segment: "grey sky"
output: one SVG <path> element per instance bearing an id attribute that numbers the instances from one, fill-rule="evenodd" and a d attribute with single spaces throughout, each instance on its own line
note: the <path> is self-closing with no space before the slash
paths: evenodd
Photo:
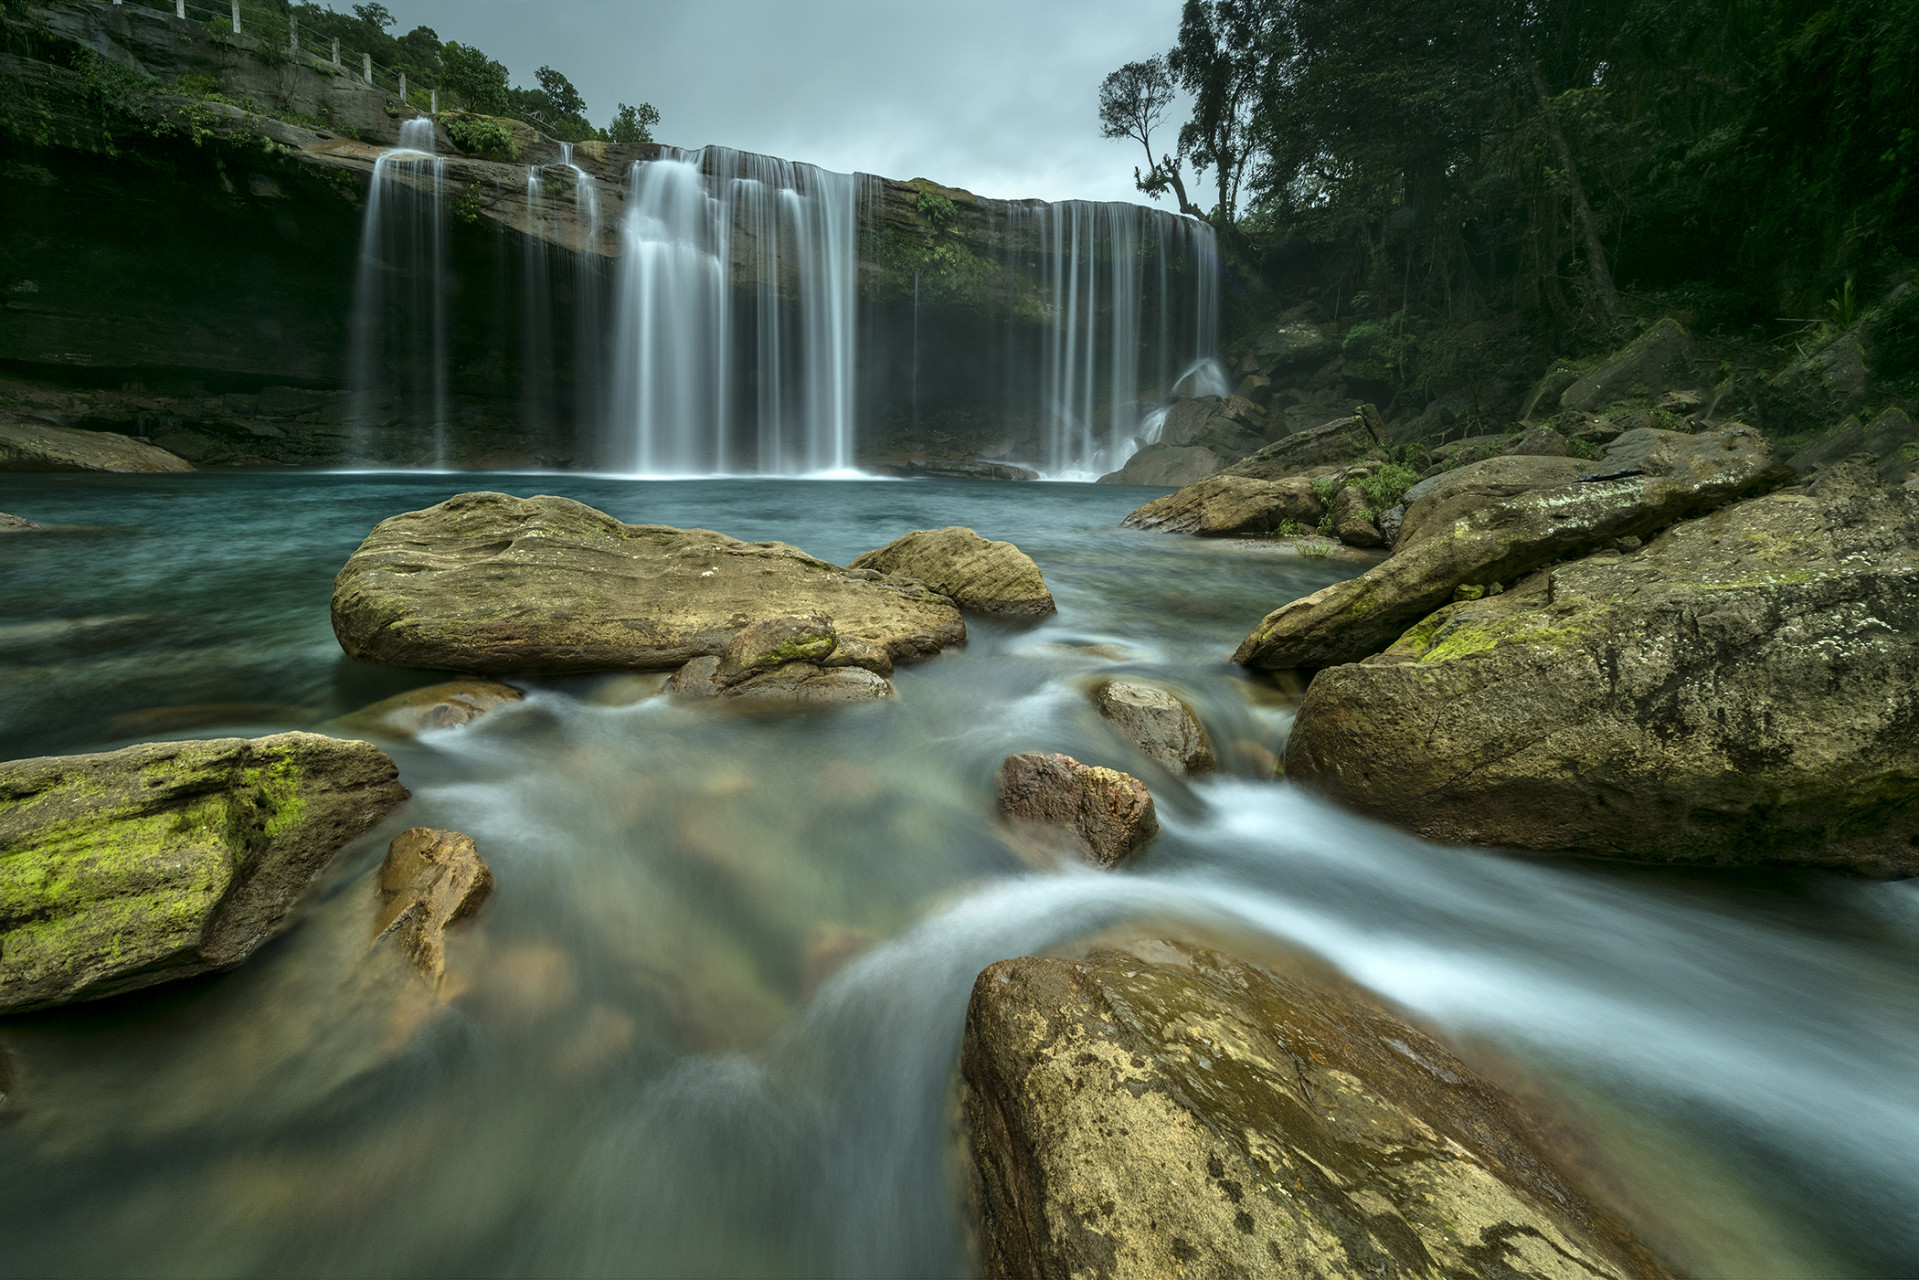
<path id="1" fill-rule="evenodd" d="M 1176 35 L 1180 0 L 942 0 L 686 0 L 385 0 L 401 32 L 424 22 L 446 39 L 477 45 L 509 68 L 515 84 L 532 85 L 537 67 L 551 64 L 576 83 L 596 124 L 606 124 L 617 102 L 651 101 L 661 111 L 660 140 L 683 147 L 714 143 L 894 178 L 925 177 L 995 197 L 1146 201 L 1132 186 L 1132 168 L 1144 158 L 1136 143 L 1101 139 L 1096 118 L 1097 89 L 1105 74 L 1123 63 L 1166 50 Z"/>

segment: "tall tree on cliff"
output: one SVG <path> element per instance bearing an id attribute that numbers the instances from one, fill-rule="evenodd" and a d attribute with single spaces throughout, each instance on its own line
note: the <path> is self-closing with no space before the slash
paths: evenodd
<path id="1" fill-rule="evenodd" d="M 1229 232 L 1236 230 L 1241 183 L 1260 145 L 1253 127 L 1261 100 L 1269 95 L 1286 59 L 1288 26 L 1284 20 L 1284 5 L 1273 0 L 1185 0 L 1176 47 L 1166 56 L 1166 70 L 1195 99 L 1191 119 L 1180 129 L 1178 156 L 1191 161 L 1199 171 L 1213 170 L 1218 198 L 1212 217 L 1218 227 Z"/>
<path id="2" fill-rule="evenodd" d="M 1165 152 L 1155 157 L 1151 135 L 1162 123 L 1176 91 L 1163 56 L 1127 64 L 1107 76 L 1100 89 L 1099 112 L 1103 137 L 1136 139 L 1145 150 L 1149 165 L 1143 170 L 1135 166 L 1135 184 L 1139 190 L 1154 197 L 1171 190 L 1182 213 L 1203 219 L 1205 214 L 1190 201 L 1181 175 L 1179 157 Z"/>

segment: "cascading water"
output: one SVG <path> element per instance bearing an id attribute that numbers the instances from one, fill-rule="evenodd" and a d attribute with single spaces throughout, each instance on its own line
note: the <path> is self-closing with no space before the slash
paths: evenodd
<path id="1" fill-rule="evenodd" d="M 381 446 L 374 437 L 383 428 L 402 425 L 415 440 L 423 427 L 431 431 L 433 463 L 443 465 L 447 458 L 448 401 L 445 242 L 445 164 L 435 153 L 434 123 L 421 116 L 401 123 L 398 147 L 383 152 L 376 161 L 363 223 L 352 316 L 349 367 L 354 456 L 361 461 L 397 452 L 393 445 Z"/>
<path id="2" fill-rule="evenodd" d="M 1209 225 L 1136 205 L 1071 201 L 1011 203 L 995 226 L 1012 295 L 1007 364 L 1035 369 L 1033 378 L 1008 377 L 1006 386 L 1015 398 L 1036 384 L 1038 405 L 1009 403 L 1008 416 L 1015 421 L 1037 414 L 1037 453 L 1028 459 L 1048 476 L 1089 479 L 1120 466 L 1142 440 L 1152 439 L 1176 381 L 1184 381 L 1217 350 L 1218 307 L 1216 241 Z M 1021 303 L 1035 297 L 1046 322 L 1037 330 L 1037 349 L 1022 349 Z M 1150 362 L 1145 333 L 1154 332 Z"/>
<path id="3" fill-rule="evenodd" d="M 854 459 L 857 238 L 860 187 L 870 179 L 722 148 L 668 152 L 632 168 L 617 287 L 609 455 L 616 468 L 647 474 L 695 474 L 742 470 L 795 475 L 850 470 Z M 734 291 L 734 277 L 750 270 L 755 283 L 747 318 Z"/>

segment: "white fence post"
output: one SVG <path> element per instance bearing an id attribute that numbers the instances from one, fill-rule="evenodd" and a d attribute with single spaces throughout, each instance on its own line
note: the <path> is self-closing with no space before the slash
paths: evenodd
<path id="1" fill-rule="evenodd" d="M 335 37 L 332 41 L 332 62 L 337 72 L 341 67 L 340 44 L 339 38 Z"/>
<path id="2" fill-rule="evenodd" d="M 363 75 L 366 83 L 369 85 L 373 84 L 373 74 L 371 57 L 370 53 L 363 53 Z"/>
<path id="3" fill-rule="evenodd" d="M 430 90 L 430 109 L 429 114 L 436 117 L 438 113 L 437 94 L 437 88 Z"/>
<path id="4" fill-rule="evenodd" d="M 404 72 L 400 72 L 398 77 L 399 87 L 399 93 L 403 106 L 407 104 L 407 92 L 406 77 Z"/>
<path id="5" fill-rule="evenodd" d="M 299 48 L 298 15 L 291 15 L 289 22 L 289 53 L 297 58 Z"/>
<path id="6" fill-rule="evenodd" d="M 241 17 L 239 0 L 231 0 L 231 17 L 233 34 L 237 35 L 241 33 Z"/>
<path id="7" fill-rule="evenodd" d="M 176 18 L 183 20 L 186 18 L 185 5 L 185 0 L 176 0 Z"/>

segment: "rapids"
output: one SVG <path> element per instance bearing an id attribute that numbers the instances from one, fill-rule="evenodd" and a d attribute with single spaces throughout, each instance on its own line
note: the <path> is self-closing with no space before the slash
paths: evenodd
<path id="1" fill-rule="evenodd" d="M 898 672 L 899 701 L 802 716 L 744 715 L 647 696 L 657 680 L 630 676 L 518 681 L 529 698 L 468 726 L 386 743 L 415 798 L 381 829 L 337 856 L 284 934 L 234 972 L 0 1023 L 15 1077 L 0 1122 L 0 1274 L 954 1275 L 970 1270 L 952 1103 L 958 1043 L 972 977 L 990 961 L 1144 930 L 1228 940 L 1245 953 L 1316 956 L 1429 1025 L 1489 1074 L 1549 1104 L 1586 1138 L 1585 1167 L 1687 1271 L 1718 1276 L 1902 1274 L 1919 1258 L 1919 891 L 1810 874 L 1669 871 L 1434 847 L 1329 808 L 1268 775 L 1292 714 L 1287 696 L 1224 661 L 1248 626 L 1272 606 L 1354 572 L 1360 563 L 1118 529 L 1144 492 L 1111 486 L 765 480 L 638 482 L 564 475 L 204 475 L 0 477 L 0 509 L 68 530 L 10 537 L 0 557 L 0 748 L 9 757 L 113 748 L 137 740 L 307 729 L 437 675 L 366 668 L 341 656 L 326 617 L 331 577 L 374 522 L 470 488 L 566 493 L 621 517 L 787 541 L 839 564 L 910 529 L 964 523 L 1031 553 L 1057 596 L 1059 616 L 1025 629 L 970 619 L 968 645 Z M 1034 871 L 993 832 L 992 773 L 1005 753 L 1052 748 L 1138 773 L 1156 792 L 1164 834 L 1122 872 Z M 451 1003 L 430 1019 L 363 974 L 371 874 L 392 834 L 419 824 L 473 835 L 498 881 L 494 898 L 450 937 Z M 1220 775 L 1189 784 L 1160 773 L 1104 730 L 1081 691 L 1092 678 L 1144 674 L 1182 688 L 1223 750 Z"/>

